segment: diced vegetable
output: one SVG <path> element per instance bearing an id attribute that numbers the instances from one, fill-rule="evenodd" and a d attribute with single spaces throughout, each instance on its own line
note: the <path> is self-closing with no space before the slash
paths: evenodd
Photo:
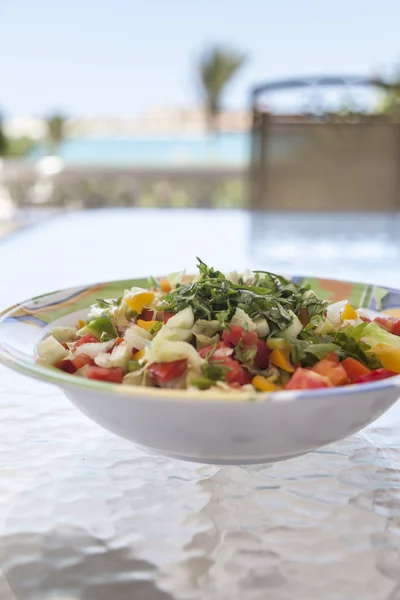
<path id="1" fill-rule="evenodd" d="M 261 370 L 264 370 L 268 368 L 269 362 L 270 352 L 266 345 L 260 338 L 257 342 L 257 350 L 256 355 L 254 359 L 254 366 Z"/>
<path id="2" fill-rule="evenodd" d="M 137 324 L 140 327 L 146 331 L 150 333 L 154 327 L 158 322 L 154 320 L 147 320 L 145 321 L 141 319 L 138 319 Z"/>
<path id="3" fill-rule="evenodd" d="M 77 371 L 86 365 L 94 364 L 94 359 L 91 357 L 85 354 L 74 355 L 73 361 L 72 361 Z"/>
<path id="4" fill-rule="evenodd" d="M 286 350 L 281 350 L 277 348 L 271 352 L 269 359 L 272 364 L 281 369 L 290 373 L 294 372 L 294 368 L 290 361 L 289 356 L 289 352 Z"/>
<path id="5" fill-rule="evenodd" d="M 146 291 L 141 291 L 131 294 L 133 295 L 126 296 L 124 300 L 129 307 L 138 314 L 140 315 L 144 308 L 150 304 L 154 300 L 155 296 L 154 292 Z"/>
<path id="6" fill-rule="evenodd" d="M 76 339 L 76 329 L 72 327 L 67 327 L 59 326 L 52 329 L 51 335 L 60 343 L 72 341 Z"/>
<path id="7" fill-rule="evenodd" d="M 162 363 L 153 363 L 148 366 L 148 371 L 156 381 L 160 384 L 165 383 L 172 380 L 182 376 L 186 371 L 188 367 L 188 363 L 187 359 L 183 359 L 174 361 Z"/>
<path id="8" fill-rule="evenodd" d="M 134 360 L 137 361 L 141 360 L 145 355 L 145 350 L 143 349 L 134 353 L 133 356 Z"/>
<path id="9" fill-rule="evenodd" d="M 167 293 L 171 291 L 172 287 L 168 279 L 161 279 L 160 281 L 160 285 L 161 291 Z"/>
<path id="10" fill-rule="evenodd" d="M 349 379 L 351 383 L 355 383 L 361 376 L 369 374 L 371 371 L 364 365 L 359 361 L 351 357 L 348 357 L 343 360 L 341 364 L 345 370 Z"/>
<path id="11" fill-rule="evenodd" d="M 168 319 L 166 326 L 168 327 L 186 329 L 191 329 L 194 324 L 194 316 L 193 311 L 191 307 L 188 307 L 181 311 L 180 311 Z"/>
<path id="12" fill-rule="evenodd" d="M 350 382 L 346 371 L 344 367 L 338 361 L 336 355 L 332 353 L 335 359 L 329 358 L 329 356 L 321 360 L 315 364 L 312 370 L 328 378 L 331 382 L 333 386 L 345 385 Z"/>
<path id="13" fill-rule="evenodd" d="M 84 335 L 75 343 L 73 347 L 73 351 L 77 351 L 75 350 L 82 345 L 92 343 L 96 343 L 96 345 L 99 341 L 98 338 L 93 335 L 88 333 Z"/>
<path id="14" fill-rule="evenodd" d="M 75 345 L 74 349 L 75 355 L 83 354 L 87 355 L 94 359 L 99 353 L 106 352 L 113 347 L 115 340 L 111 340 L 106 342 L 100 342 L 96 343 L 92 342 L 80 344 L 77 348 Z"/>
<path id="15" fill-rule="evenodd" d="M 391 371 L 396 373 L 400 373 L 400 348 L 394 348 L 388 345 L 384 344 L 377 344 L 373 349 L 373 353 L 381 362 L 383 367 Z"/>
<path id="16" fill-rule="evenodd" d="M 347 303 L 344 308 L 341 314 L 341 319 L 344 323 L 345 320 L 353 320 L 358 318 L 358 314 L 357 313 L 349 303 Z"/>
<path id="17" fill-rule="evenodd" d="M 361 383 L 370 383 L 381 380 L 389 378 L 394 376 L 397 374 L 390 370 L 383 368 L 374 370 L 367 374 L 361 375 L 354 383 L 358 384 Z"/>
<path id="18" fill-rule="evenodd" d="M 55 364 L 55 366 L 59 369 L 71 374 L 75 373 L 77 370 L 76 366 L 75 366 L 73 361 L 69 359 L 65 359 Z"/>
<path id="19" fill-rule="evenodd" d="M 91 379 L 114 383 L 122 383 L 124 375 L 123 369 L 119 367 L 109 368 L 103 368 L 96 366 L 89 365 L 87 372 L 87 378 Z"/>
<path id="20" fill-rule="evenodd" d="M 237 307 L 235 312 L 230 322 L 230 326 L 238 326 L 242 328 L 246 331 L 255 332 L 256 326 L 254 322 L 244 310 L 238 307 Z"/>
<path id="21" fill-rule="evenodd" d="M 257 389 L 260 391 L 265 392 L 269 392 L 278 391 L 282 389 L 282 387 L 277 385 L 273 383 L 263 376 L 257 375 L 252 380 L 252 385 Z"/>
<path id="22" fill-rule="evenodd" d="M 104 317 L 98 317 L 88 323 L 81 329 L 76 332 L 77 336 L 82 336 L 90 334 L 97 338 L 98 341 L 108 341 L 109 339 L 113 339 L 117 337 L 117 332 L 115 327 L 113 323 L 110 318 Z"/>
<path id="23" fill-rule="evenodd" d="M 363 323 L 362 336 L 362 341 L 364 341 L 372 347 L 378 344 L 384 344 L 388 345 L 393 348 L 400 348 L 400 337 L 394 335 L 383 329 L 375 322 L 369 323 Z"/>
<path id="24" fill-rule="evenodd" d="M 38 353 L 40 357 L 52 365 L 58 363 L 67 357 L 69 353 L 62 344 L 55 339 L 51 334 L 50 336 L 38 343 L 37 348 Z"/>
<path id="25" fill-rule="evenodd" d="M 324 388 L 331 387 L 332 385 L 331 381 L 326 377 L 308 369 L 305 369 L 300 367 L 296 369 L 289 382 L 284 386 L 286 390 L 302 390 Z"/>
<path id="26" fill-rule="evenodd" d="M 299 334 L 303 328 L 303 326 L 299 319 L 293 311 L 288 311 L 292 319 L 292 323 L 285 329 L 280 332 L 280 336 L 285 339 L 296 338 Z"/>
<path id="27" fill-rule="evenodd" d="M 267 347 L 271 350 L 277 349 L 284 350 L 288 350 L 292 347 L 289 341 L 285 339 L 281 338 L 275 338 L 269 337 L 266 343 Z"/>

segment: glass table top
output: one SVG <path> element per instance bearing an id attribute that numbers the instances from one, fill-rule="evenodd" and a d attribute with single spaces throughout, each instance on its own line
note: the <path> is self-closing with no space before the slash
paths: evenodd
<path id="1" fill-rule="evenodd" d="M 0 600 L 184 600 L 253 600 L 302 598 L 336 600 L 400 600 L 400 403 L 357 435 L 302 457 L 271 465 L 248 467 L 222 467 L 193 464 L 151 455 L 101 429 L 74 408 L 57 388 L 33 381 L 1 367 L 0 372 Z M 244 212 L 103 210 L 90 213 L 64 214 L 4 239 L 0 245 L 1 282 L 0 297 L 2 306 L 51 290 L 103 280 L 162 273 L 183 268 L 194 269 L 196 254 L 222 270 L 256 267 L 273 268 L 265 259 L 251 255 L 252 216 Z M 386 257 L 374 265 L 348 262 L 346 269 L 353 278 L 400 286 L 400 269 Z M 287 270 L 301 272 L 301 262 L 294 257 Z"/>

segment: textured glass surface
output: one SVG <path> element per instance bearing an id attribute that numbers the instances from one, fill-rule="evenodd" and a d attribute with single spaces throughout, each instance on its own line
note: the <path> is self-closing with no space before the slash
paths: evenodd
<path id="1" fill-rule="evenodd" d="M 244 467 L 211 467 L 181 462 L 151 455 L 106 432 L 77 411 L 57 389 L 0 368 L 0 600 L 252 600 L 300 598 L 310 600 L 400 600 L 400 403 L 360 434 L 300 458 L 267 466 Z M 238 213 L 174 213 L 175 236 L 169 228 L 168 217 L 158 212 L 151 214 L 101 211 L 93 214 L 65 215 L 0 243 L 1 284 L 0 299 L 3 307 L 25 298 L 63 287 L 177 269 L 184 265 L 193 269 L 195 253 L 223 269 L 250 265 L 246 252 L 248 216 Z M 400 284 L 396 266 L 382 263 L 382 276 L 377 283 Z M 86 251 L 74 241 L 85 238 Z M 225 245 L 230 236 L 237 242 Z M 159 232 L 156 245 L 153 231 Z M 219 233 L 225 231 L 223 245 Z"/>

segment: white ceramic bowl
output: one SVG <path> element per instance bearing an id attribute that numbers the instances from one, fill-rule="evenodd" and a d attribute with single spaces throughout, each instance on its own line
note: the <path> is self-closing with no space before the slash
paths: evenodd
<path id="1" fill-rule="evenodd" d="M 271 462 L 297 456 L 348 436 L 372 422 L 394 404 L 400 395 L 400 376 L 370 384 L 301 392 L 291 391 L 268 394 L 255 394 L 174 391 L 112 384 L 75 377 L 38 363 L 35 356 L 36 343 L 57 324 L 74 325 L 79 318 L 85 317 L 89 306 L 98 298 L 112 298 L 121 295 L 123 290 L 134 285 L 146 285 L 144 280 L 129 280 L 55 292 L 21 303 L 4 311 L 0 319 L 0 361 L 11 368 L 60 387 L 73 404 L 95 422 L 112 432 L 160 454 L 191 461 L 219 464 L 245 464 Z M 349 298 L 355 305 L 376 311 L 378 297 L 383 304 L 381 308 L 391 314 L 400 313 L 400 291 L 375 289 L 370 286 L 341 282 L 293 277 L 296 282 L 310 283 L 320 296 L 330 300 Z"/>

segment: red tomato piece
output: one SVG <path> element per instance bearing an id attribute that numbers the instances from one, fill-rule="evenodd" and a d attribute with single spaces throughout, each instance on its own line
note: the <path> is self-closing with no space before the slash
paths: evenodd
<path id="1" fill-rule="evenodd" d="M 154 317 L 155 311 L 148 309 L 144 309 L 140 315 L 140 319 L 147 322 L 148 321 L 154 320 Z"/>
<path id="2" fill-rule="evenodd" d="M 109 382 L 114 383 L 121 383 L 123 379 L 124 373 L 122 368 L 120 367 L 104 368 L 93 365 L 88 366 L 87 378 L 91 379 Z"/>
<path id="3" fill-rule="evenodd" d="M 225 329 L 222 334 L 222 339 L 225 343 L 230 345 L 234 347 L 241 341 L 246 348 L 257 344 L 259 338 L 255 332 L 246 332 L 241 326 L 235 325 L 231 325 L 229 329 Z"/>
<path id="4" fill-rule="evenodd" d="M 71 374 L 76 373 L 77 369 L 72 360 L 68 359 L 64 359 L 56 364 L 55 366 L 59 369 Z"/>
<path id="5" fill-rule="evenodd" d="M 286 390 L 302 390 L 322 388 L 327 388 L 332 386 L 331 381 L 326 377 L 312 370 L 300 367 L 296 369 L 288 383 L 284 386 Z"/>
<path id="6" fill-rule="evenodd" d="M 394 323 L 393 322 L 394 320 L 390 318 L 377 317 L 374 320 L 379 326 L 389 332 L 392 332 L 393 325 Z"/>
<path id="7" fill-rule="evenodd" d="M 251 377 L 249 373 L 240 365 L 238 361 L 228 357 L 227 356 L 223 362 L 222 360 L 224 366 L 228 367 L 229 369 L 226 373 L 226 382 L 230 385 L 238 385 L 240 386 L 245 385 L 251 382 Z"/>
<path id="8" fill-rule="evenodd" d="M 239 342 L 245 330 L 241 327 L 236 325 L 231 325 L 229 329 L 225 329 L 222 334 L 222 339 L 225 343 L 235 347 Z"/>
<path id="9" fill-rule="evenodd" d="M 262 340 L 258 339 L 257 342 L 257 353 L 255 357 L 254 362 L 255 366 L 260 369 L 267 369 L 269 365 L 269 359 L 270 351 Z"/>
<path id="10" fill-rule="evenodd" d="M 367 383 L 381 380 L 395 376 L 397 374 L 389 370 L 381 368 L 369 372 L 369 373 L 360 376 L 354 383 L 358 384 L 359 383 Z"/>
<path id="11" fill-rule="evenodd" d="M 331 353 L 330 355 L 316 363 L 312 369 L 315 372 L 328 378 L 334 386 L 343 385 L 349 383 L 349 379 L 346 371 L 339 361 L 335 353 Z M 330 357 L 334 358 L 332 361 Z"/>
<path id="12" fill-rule="evenodd" d="M 74 357 L 73 361 L 72 361 L 76 369 L 77 370 L 81 368 L 86 365 L 92 365 L 94 364 L 94 360 L 89 356 L 85 354 L 79 354 Z"/>
<path id="13" fill-rule="evenodd" d="M 90 334 L 86 334 L 83 336 L 74 344 L 73 349 L 74 350 L 80 346 L 84 344 L 91 343 L 99 343 L 99 340 L 93 335 L 89 333 Z"/>
<path id="14" fill-rule="evenodd" d="M 359 361 L 353 358 L 349 357 L 344 359 L 341 364 L 345 370 L 349 379 L 350 379 L 351 383 L 355 383 L 361 376 L 371 373 L 370 369 L 363 364 Z"/>
<path id="15" fill-rule="evenodd" d="M 330 360 L 328 361 L 332 362 L 336 364 L 339 364 L 339 358 L 335 352 L 330 352 L 325 358 L 325 360 Z"/>
<path id="16" fill-rule="evenodd" d="M 185 373 L 187 369 L 188 363 L 187 359 L 174 360 L 176 361 L 160 363 L 154 363 L 150 364 L 147 370 L 158 383 L 165 383 L 181 376 Z"/>
<path id="17" fill-rule="evenodd" d="M 364 322 L 368 323 L 372 322 L 370 321 L 372 320 L 364 316 L 360 316 L 359 318 Z"/>
<path id="18" fill-rule="evenodd" d="M 400 336 L 400 319 L 395 319 L 393 323 L 392 329 L 391 333 L 397 336 Z"/>
<path id="19" fill-rule="evenodd" d="M 212 354 L 210 360 L 219 360 L 227 356 L 227 351 L 232 349 L 229 346 L 220 341 L 216 346 L 214 345 L 205 346 L 198 351 L 199 355 L 203 358 L 206 358 L 211 352 Z"/>
<path id="20" fill-rule="evenodd" d="M 167 311 L 163 311 L 163 317 L 162 319 L 164 323 L 167 323 L 170 318 L 174 316 L 174 313 L 169 312 Z"/>

